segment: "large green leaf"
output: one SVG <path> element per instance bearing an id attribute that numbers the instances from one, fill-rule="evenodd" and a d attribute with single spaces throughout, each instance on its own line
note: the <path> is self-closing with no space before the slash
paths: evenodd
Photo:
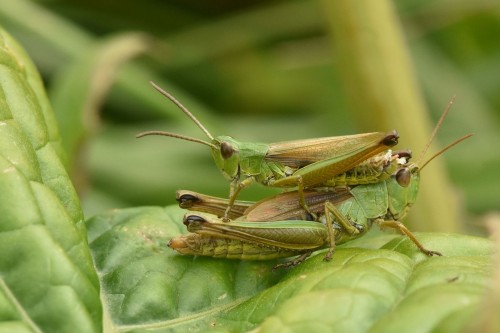
<path id="1" fill-rule="evenodd" d="M 322 332 L 427 332 L 463 316 L 462 312 L 471 307 L 475 308 L 487 289 L 493 246 L 489 240 L 467 236 L 444 234 L 418 234 L 419 239 L 428 247 L 443 252 L 446 256 L 429 258 L 420 253 L 407 238 L 398 237 L 389 242 L 375 238 L 365 243 L 362 238 L 354 244 L 358 246 L 369 245 L 375 249 L 355 247 L 338 248 L 331 263 L 322 262 L 323 255 L 319 253 L 293 269 L 271 271 L 276 262 L 237 261 L 178 255 L 166 246 L 169 239 L 186 231 L 182 223 L 182 211 L 176 207 L 144 207 L 113 211 L 88 220 L 89 240 L 102 283 L 104 305 L 118 331 L 197 332 L 216 328 L 220 331 L 299 332 L 307 331 Z"/>
<path id="2" fill-rule="evenodd" d="M 78 198 L 62 164 L 62 151 L 57 126 L 38 74 L 30 59 L 11 37 L 0 29 L 0 237 L 0 330 L 8 331 L 85 332 L 99 331 L 102 324 L 98 281 L 87 244 L 84 221 Z"/>

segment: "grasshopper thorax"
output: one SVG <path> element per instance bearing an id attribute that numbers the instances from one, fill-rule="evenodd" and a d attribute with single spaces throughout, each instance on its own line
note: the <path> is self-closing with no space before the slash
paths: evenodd
<path id="1" fill-rule="evenodd" d="M 244 178 L 262 175 L 262 164 L 269 149 L 269 145 L 264 143 L 244 142 L 240 142 L 229 136 L 219 136 L 212 141 L 213 144 L 212 151 L 213 158 L 217 166 L 228 180 L 233 180 L 241 177 Z"/>

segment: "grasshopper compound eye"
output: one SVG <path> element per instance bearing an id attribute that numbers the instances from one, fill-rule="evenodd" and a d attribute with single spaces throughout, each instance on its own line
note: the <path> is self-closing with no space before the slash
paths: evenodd
<path id="1" fill-rule="evenodd" d="M 408 187 L 411 179 L 411 173 L 409 169 L 410 168 L 405 167 L 399 170 L 398 170 L 395 176 L 396 178 L 396 180 L 400 186 L 404 187 Z"/>
<path id="2" fill-rule="evenodd" d="M 221 154 L 224 159 L 228 159 L 232 156 L 234 152 L 234 148 L 233 147 L 230 143 L 223 141 L 221 144 L 220 148 Z"/>

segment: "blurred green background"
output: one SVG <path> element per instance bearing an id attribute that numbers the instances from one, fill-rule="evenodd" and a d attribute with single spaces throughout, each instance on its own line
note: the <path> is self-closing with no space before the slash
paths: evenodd
<path id="1" fill-rule="evenodd" d="M 215 135 L 230 135 L 242 140 L 265 142 L 398 129 L 398 118 L 406 116 L 406 105 L 384 122 L 378 121 L 384 116 L 374 108 L 355 109 L 351 100 L 364 100 L 362 86 L 359 97 L 352 95 L 356 90 L 345 81 L 345 64 L 342 60 L 337 21 L 344 14 L 326 1 L 216 1 L 98 0 L 18 0 L 0 2 L 0 23 L 26 48 L 41 72 L 60 124 L 63 142 L 68 151 L 67 165 L 77 187 L 87 217 L 107 209 L 144 205 L 174 204 L 176 189 L 188 189 L 227 197 L 228 184 L 216 168 L 206 146 L 162 137 L 134 138 L 143 130 L 165 130 L 204 139 L 204 134 L 167 100 L 158 94 L 148 83 L 152 79 L 175 96 Z M 458 97 L 438 136 L 438 148 L 467 133 L 475 133 L 474 137 L 446 153 L 440 160 L 446 164 L 453 189 L 450 193 L 459 204 L 457 226 L 466 223 L 466 230 L 479 230 L 486 216 L 495 216 L 500 207 L 500 41 L 500 3 L 493 1 L 412 0 L 395 2 L 393 15 L 405 43 L 394 48 L 408 48 L 411 63 L 429 124 L 435 124 L 452 95 Z M 244 190 L 240 198 L 255 199 L 276 192 L 259 186 Z M 406 148 L 413 133 L 402 130 L 399 148 Z M 420 141 L 418 146 L 409 146 L 417 157 L 426 143 Z M 369 60 L 372 55 L 369 49 L 356 54 Z M 367 2 L 357 1 L 362 11 Z M 374 12 L 367 7 L 367 15 Z"/>

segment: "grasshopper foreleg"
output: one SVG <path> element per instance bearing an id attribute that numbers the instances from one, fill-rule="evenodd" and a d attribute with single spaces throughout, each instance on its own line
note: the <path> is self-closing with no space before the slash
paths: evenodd
<path id="1" fill-rule="evenodd" d="M 255 182 L 255 178 L 254 177 L 250 177 L 245 179 L 242 181 L 237 180 L 239 179 L 234 179 L 231 183 L 230 187 L 229 202 L 222 219 L 225 222 L 229 222 L 230 220 L 228 216 L 233 206 L 238 195 L 242 189 L 248 186 L 254 182 Z"/>

